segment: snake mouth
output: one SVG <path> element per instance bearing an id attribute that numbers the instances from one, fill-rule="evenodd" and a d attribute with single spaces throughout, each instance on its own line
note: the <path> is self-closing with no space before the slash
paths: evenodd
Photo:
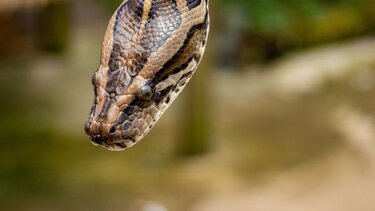
<path id="1" fill-rule="evenodd" d="M 108 137 L 104 137 L 101 135 L 93 135 L 95 136 L 90 136 L 90 139 L 93 145 L 102 147 L 108 150 L 113 151 L 123 151 L 135 144 L 132 142 L 133 141 L 116 138 L 116 136 Z"/>
<path id="2" fill-rule="evenodd" d="M 85 131 L 93 145 L 102 147 L 108 150 L 113 151 L 123 151 L 133 146 L 135 142 L 130 135 L 134 134 L 127 131 L 123 131 L 123 126 L 117 123 L 111 124 L 105 124 L 96 121 L 91 117 L 85 124 Z"/>
<path id="3" fill-rule="evenodd" d="M 99 123 L 95 121 L 91 115 L 89 119 L 85 124 L 85 131 L 89 138 L 92 144 L 96 146 L 100 146 L 108 150 L 113 151 L 122 151 L 128 148 L 127 143 L 126 145 L 126 140 L 121 140 L 121 135 L 117 130 L 117 125 L 111 124 L 113 125 L 109 126 L 108 125 L 104 127 L 102 123 Z"/>

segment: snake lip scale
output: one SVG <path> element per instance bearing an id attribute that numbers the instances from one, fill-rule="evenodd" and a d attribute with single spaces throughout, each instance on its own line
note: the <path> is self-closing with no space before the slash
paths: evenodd
<path id="1" fill-rule="evenodd" d="M 122 151 L 136 144 L 146 135 L 184 88 L 196 70 L 204 53 L 209 30 L 209 21 L 208 0 L 124 0 L 110 20 L 104 38 L 99 68 L 92 78 L 95 96 L 89 117 L 85 124 L 84 128 L 92 143 L 113 151 Z"/>

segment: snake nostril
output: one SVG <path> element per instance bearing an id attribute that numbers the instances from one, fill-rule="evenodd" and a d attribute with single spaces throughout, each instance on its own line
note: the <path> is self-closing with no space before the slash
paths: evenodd
<path id="1" fill-rule="evenodd" d="M 112 126 L 109 131 L 109 132 L 112 136 L 116 131 L 116 130 L 115 126 Z"/>

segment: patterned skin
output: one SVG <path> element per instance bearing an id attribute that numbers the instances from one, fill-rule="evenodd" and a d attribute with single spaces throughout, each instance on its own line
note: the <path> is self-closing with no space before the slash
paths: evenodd
<path id="1" fill-rule="evenodd" d="M 92 81 L 95 93 L 95 99 L 89 117 L 85 125 L 85 130 L 94 145 L 99 145 L 113 151 L 120 151 L 130 147 L 139 142 L 147 133 L 183 89 L 195 71 L 204 53 L 209 27 L 208 0 L 125 0 L 116 11 L 109 22 L 102 48 L 102 53 L 99 68 L 93 77 Z"/>

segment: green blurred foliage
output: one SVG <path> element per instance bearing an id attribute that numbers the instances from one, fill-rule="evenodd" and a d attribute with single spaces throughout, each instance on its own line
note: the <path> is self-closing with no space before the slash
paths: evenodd
<path id="1" fill-rule="evenodd" d="M 366 14 L 370 1 L 366 0 L 333 0 L 329 1 L 309 0 L 302 1 L 292 0 L 245 0 L 221 0 L 221 3 L 225 6 L 232 5 L 243 8 L 247 11 L 247 25 L 250 30 L 256 30 L 261 33 L 270 34 L 280 33 L 285 34 L 293 28 L 299 25 L 304 25 L 305 29 L 309 29 L 312 24 L 322 19 L 326 19 L 328 21 L 339 21 L 359 24 L 368 19 L 369 18 L 375 19 L 370 14 Z M 338 26 L 332 25 L 332 29 Z M 365 19 L 363 20 L 352 20 L 354 19 Z M 352 16 L 358 16 L 355 18 Z"/>
<path id="2" fill-rule="evenodd" d="M 339 40 L 363 34 L 372 33 L 375 28 L 375 3 L 368 0 L 332 0 L 328 1 L 318 0 L 306 0 L 302 2 L 295 0 L 221 0 L 220 4 L 223 11 L 226 11 L 221 18 L 223 31 L 227 31 L 229 24 L 225 21 L 236 12 L 244 15 L 241 16 L 243 24 L 236 29 L 241 35 L 238 45 L 240 49 L 235 50 L 238 54 L 235 63 L 245 63 L 249 61 L 268 60 L 279 56 L 285 52 L 297 48 L 306 47 Z"/>

